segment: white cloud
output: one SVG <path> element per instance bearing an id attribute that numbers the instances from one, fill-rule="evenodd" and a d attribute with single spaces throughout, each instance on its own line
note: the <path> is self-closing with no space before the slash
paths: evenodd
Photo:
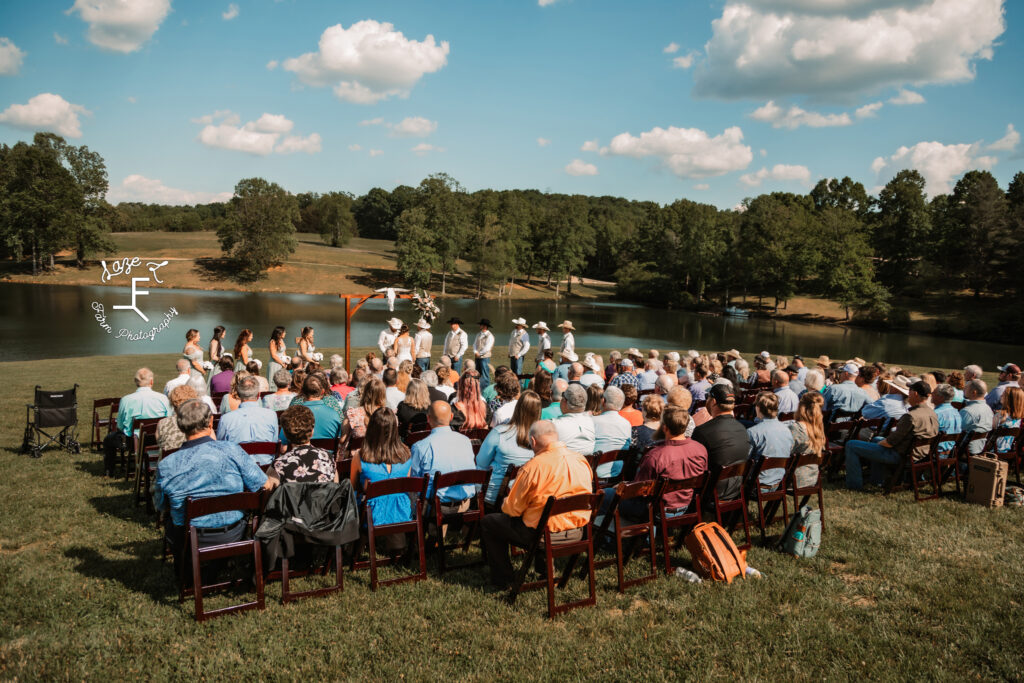
<path id="1" fill-rule="evenodd" d="M 394 137 L 425 137 L 431 134 L 437 130 L 438 123 L 422 117 L 407 117 L 398 123 L 389 126 Z"/>
<path id="2" fill-rule="evenodd" d="M 555 3 L 558 0 L 538 0 L 538 5 L 541 7 L 545 7 Z"/>
<path id="3" fill-rule="evenodd" d="M 266 65 L 266 69 L 269 70 L 274 70 L 278 67 L 279 63 L 278 60 L 273 60 L 268 61 Z"/>
<path id="4" fill-rule="evenodd" d="M 871 118 L 877 117 L 877 112 L 884 106 L 882 102 L 876 102 L 870 103 L 856 109 L 855 114 L 858 119 Z"/>
<path id="5" fill-rule="evenodd" d="M 372 20 L 362 20 L 346 29 L 340 24 L 327 28 L 320 37 L 318 51 L 285 60 L 282 67 L 296 74 L 303 83 L 322 87 L 334 84 L 334 93 L 339 99 L 359 104 L 372 104 L 394 96 L 407 97 L 410 90 L 424 74 L 436 72 L 446 65 L 449 46 L 448 41 L 436 42 L 433 35 L 429 35 L 422 41 L 408 39 L 390 23 L 382 23 Z"/>
<path id="6" fill-rule="evenodd" d="M 537 137 L 536 141 L 539 147 L 545 147 L 551 145 L 551 140 L 543 137 Z"/>
<path id="7" fill-rule="evenodd" d="M 410 149 L 412 152 L 420 156 L 426 155 L 427 153 L 434 152 L 442 152 L 446 151 L 445 148 L 426 143 L 420 143 Z"/>
<path id="8" fill-rule="evenodd" d="M 20 49 L 8 38 L 4 37 L 0 37 L 0 76 L 11 76 L 16 75 L 19 71 L 26 53 Z"/>
<path id="9" fill-rule="evenodd" d="M 774 128 L 786 128 L 792 130 L 802 126 L 817 127 L 826 127 L 847 126 L 854 123 L 848 113 L 834 114 L 823 114 L 811 111 L 807 111 L 794 105 L 785 111 L 771 100 L 764 105 L 751 113 L 750 117 L 756 120 L 771 123 Z"/>
<path id="10" fill-rule="evenodd" d="M 102 48 L 123 53 L 129 53 L 139 49 L 157 30 L 171 8 L 170 0 L 86 0 L 75 0 L 74 4 L 66 13 L 78 12 L 81 19 L 89 24 L 88 39 L 94 44 Z"/>
<path id="11" fill-rule="evenodd" d="M 710 189 L 710 185 L 706 183 L 701 183 L 694 185 L 694 189 L 700 191 L 705 191 Z"/>
<path id="12" fill-rule="evenodd" d="M 375 149 L 371 149 L 368 153 L 371 158 L 376 157 L 383 154 L 383 150 Z"/>
<path id="13" fill-rule="evenodd" d="M 620 155 L 635 158 L 658 157 L 666 167 L 679 177 L 688 178 L 701 178 L 722 175 L 731 171 L 746 169 L 753 157 L 750 147 L 742 144 L 743 134 L 739 127 L 730 127 L 717 136 L 712 137 L 702 130 L 671 127 L 664 129 L 656 127 L 650 131 L 645 132 L 636 137 L 627 132 L 614 137 L 609 146 L 601 149 L 601 155 Z"/>
<path id="14" fill-rule="evenodd" d="M 991 168 L 998 161 L 995 157 L 980 155 L 982 143 L 946 145 L 935 141 L 918 143 L 910 147 L 902 146 L 890 157 L 879 157 L 874 160 L 871 168 L 877 174 L 894 175 L 897 171 L 905 169 L 917 169 L 926 180 L 926 192 L 931 196 L 948 193 L 952 190 L 953 181 L 968 170 Z"/>
<path id="15" fill-rule="evenodd" d="M 283 115 L 264 113 L 257 120 L 248 122 L 240 126 L 240 116 L 229 110 L 218 110 L 214 114 L 192 119 L 193 123 L 204 125 L 198 136 L 199 141 L 206 146 L 264 156 L 274 153 L 283 154 L 302 152 L 313 154 L 321 151 L 322 140 L 319 134 L 313 133 L 306 137 L 287 135 L 294 128 L 294 123 Z"/>
<path id="16" fill-rule="evenodd" d="M 696 71 L 694 91 L 696 95 L 724 98 L 771 98 L 800 94 L 847 100 L 857 94 L 905 84 L 950 83 L 973 80 L 976 60 L 992 58 L 994 43 L 1005 30 L 1003 0 L 833 0 L 822 2 L 807 0 L 729 0 L 712 26 L 713 35 L 704 48 L 708 59 Z M 832 11 L 824 13 L 814 8 L 827 4 Z"/>
<path id="17" fill-rule="evenodd" d="M 79 114 L 89 114 L 85 107 L 67 102 L 61 96 L 50 93 L 42 93 L 29 99 L 28 104 L 12 104 L 0 114 L 0 123 L 32 131 L 50 131 L 69 138 L 77 138 L 82 136 L 79 118 Z"/>
<path id="18" fill-rule="evenodd" d="M 118 186 L 112 187 L 108 193 L 107 198 L 111 203 L 126 202 L 136 202 L 179 205 L 190 204 L 205 204 L 213 202 L 225 202 L 231 200 L 233 192 L 211 192 L 191 191 L 168 187 L 161 180 L 151 179 L 135 173 L 124 178 Z"/>
<path id="19" fill-rule="evenodd" d="M 914 91 L 906 89 L 900 89 L 898 95 L 890 98 L 889 103 L 895 105 L 908 105 L 921 104 L 926 101 L 922 95 Z"/>
<path id="20" fill-rule="evenodd" d="M 565 166 L 564 170 L 568 175 L 575 176 L 594 176 L 598 175 L 598 168 L 593 164 L 587 163 L 579 159 L 575 159 Z"/>
<path id="21" fill-rule="evenodd" d="M 358 125 L 363 126 L 367 126 L 384 125 L 385 121 L 382 117 L 377 117 L 372 119 L 367 119 L 360 121 Z"/>
<path id="22" fill-rule="evenodd" d="M 685 69 L 689 69 L 693 64 L 698 53 L 694 52 L 691 52 L 686 55 L 675 57 L 672 62 L 674 68 Z"/>
<path id="23" fill-rule="evenodd" d="M 997 141 L 989 145 L 987 149 L 995 151 L 1011 151 L 1015 150 L 1020 141 L 1021 136 L 1019 132 L 1015 130 L 1014 124 L 1008 124 L 1004 137 Z"/>
<path id="24" fill-rule="evenodd" d="M 740 181 L 744 184 L 750 187 L 756 187 L 761 185 L 765 180 L 788 181 L 800 181 L 806 183 L 810 181 L 810 172 L 807 167 L 800 165 L 792 165 L 778 164 L 769 169 L 764 167 L 755 173 L 740 175 Z"/>
<path id="25" fill-rule="evenodd" d="M 362 149 L 361 145 L 357 144 L 352 144 L 348 146 L 348 150 L 356 152 L 361 150 Z"/>
<path id="26" fill-rule="evenodd" d="M 137 102 L 137 98 L 134 96 L 129 96 L 126 98 L 128 102 L 134 104 Z"/>
<path id="27" fill-rule="evenodd" d="M 599 152 L 599 144 L 597 140 L 589 140 L 584 142 L 580 149 L 585 152 Z"/>
<path id="28" fill-rule="evenodd" d="M 56 44 L 61 45 L 68 45 L 68 39 L 60 34 L 56 32 L 54 32 L 53 36 Z"/>
<path id="29" fill-rule="evenodd" d="M 668 54 L 673 54 L 679 51 L 680 45 L 674 42 L 670 42 L 663 50 L 663 53 Z"/>
<path id="30" fill-rule="evenodd" d="M 239 6 L 234 3 L 230 3 L 227 10 L 222 13 L 222 20 L 229 21 L 235 19 L 239 14 Z"/>

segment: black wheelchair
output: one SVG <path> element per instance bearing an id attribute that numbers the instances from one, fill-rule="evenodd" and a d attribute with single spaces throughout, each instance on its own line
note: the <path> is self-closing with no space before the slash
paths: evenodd
<path id="1" fill-rule="evenodd" d="M 81 449 L 77 437 L 77 393 L 78 383 L 72 389 L 60 391 L 48 391 L 36 386 L 34 404 L 27 405 L 26 425 L 21 452 L 36 458 L 41 457 L 43 450 L 51 446 L 59 447 L 69 453 L 80 453 Z"/>

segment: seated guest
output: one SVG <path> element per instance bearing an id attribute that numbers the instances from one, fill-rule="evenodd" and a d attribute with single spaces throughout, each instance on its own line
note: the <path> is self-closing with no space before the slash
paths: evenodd
<path id="1" fill-rule="evenodd" d="M 415 365 L 411 360 L 402 360 L 399 364 L 396 374 L 396 387 L 398 391 L 404 394 L 405 393 L 409 382 L 412 378 L 412 372 Z"/>
<path id="2" fill-rule="evenodd" d="M 543 352 L 543 358 L 537 366 L 540 367 L 553 374 L 557 368 L 557 364 L 554 360 L 554 352 L 550 349 L 545 349 Z"/>
<path id="3" fill-rule="evenodd" d="M 1001 409 L 995 413 L 993 423 L 993 430 L 1004 428 L 1019 428 L 1024 417 L 1024 390 L 1018 387 L 1007 386 L 1001 394 Z M 995 449 L 996 453 L 1003 454 L 1010 452 L 1015 443 L 1015 439 L 1012 435 L 996 438 Z"/>
<path id="4" fill-rule="evenodd" d="M 903 457 L 911 457 L 915 461 L 928 457 L 929 448 L 927 444 L 913 449 L 915 438 L 934 438 L 938 433 L 938 421 L 934 411 L 927 402 L 932 390 L 926 382 L 918 381 L 909 386 L 907 399 L 909 406 L 908 412 L 900 418 L 892 432 L 880 442 L 853 440 L 847 442 L 845 448 L 846 470 L 846 487 L 858 491 L 863 487 L 862 460 L 871 462 L 871 482 L 881 486 L 884 482 L 884 466 L 896 466 Z"/>
<path id="5" fill-rule="evenodd" d="M 441 363 L 435 370 L 438 377 L 439 382 L 436 388 L 447 396 L 449 400 L 455 392 L 454 383 L 457 378 L 457 374 L 449 367 Z"/>
<path id="6" fill-rule="evenodd" d="M 962 431 L 962 422 L 959 412 L 950 404 L 955 394 L 953 387 L 948 384 L 940 383 L 933 390 L 931 396 L 931 402 L 937 418 L 939 433 L 958 437 L 954 439 L 940 442 L 938 447 L 939 453 L 949 453 L 955 446 Z"/>
<path id="7" fill-rule="evenodd" d="M 592 385 L 586 388 L 587 394 L 587 399 L 585 411 L 593 416 L 599 415 L 603 412 L 604 396 L 604 389 L 596 385 Z"/>
<path id="8" fill-rule="evenodd" d="M 634 372 L 634 366 L 633 361 L 628 358 L 622 358 L 617 365 L 617 374 L 608 382 L 608 386 L 615 386 L 622 389 L 626 386 L 631 386 L 639 392 L 640 384 L 640 380 Z"/>
<path id="9" fill-rule="evenodd" d="M 696 365 L 690 374 L 694 381 L 688 388 L 691 394 L 693 402 L 705 401 L 707 392 L 710 388 L 712 383 L 707 378 L 707 371 L 703 365 Z"/>
<path id="10" fill-rule="evenodd" d="M 548 497 L 561 498 L 592 491 L 592 472 L 585 459 L 558 440 L 558 433 L 552 421 L 541 420 L 533 424 L 529 431 L 530 446 L 535 455 L 521 467 L 514 484 L 502 506 L 502 512 L 486 515 L 481 522 L 481 535 L 490 572 L 491 589 L 502 590 L 510 586 L 514 577 L 509 551 L 510 546 L 527 547 L 534 535 Z M 554 543 L 579 540 L 582 536 L 582 527 L 588 523 L 590 514 L 585 512 L 571 512 L 550 517 L 547 527 Z M 570 387 L 567 391 L 583 392 L 582 387 Z"/>
<path id="11" fill-rule="evenodd" d="M 603 411 L 592 418 L 595 436 L 594 453 L 600 453 L 628 449 L 630 445 L 633 426 L 619 414 L 624 402 L 624 395 L 620 388 L 609 386 L 603 393 Z M 618 476 L 623 469 L 624 461 L 616 461 L 598 466 L 596 473 L 599 478 Z"/>
<path id="12" fill-rule="evenodd" d="M 584 371 L 579 380 L 584 387 L 588 387 L 595 384 L 601 387 L 606 383 L 602 376 L 603 370 L 600 357 L 588 352 L 584 357 L 582 364 Z"/>
<path id="13" fill-rule="evenodd" d="M 981 379 L 973 379 L 966 382 L 964 389 L 965 405 L 960 411 L 962 427 L 965 434 L 974 433 L 988 433 L 992 430 L 994 422 L 994 413 L 984 400 L 988 388 Z M 983 452 L 985 443 L 983 440 L 972 441 L 969 447 L 969 452 L 975 455 Z"/>
<path id="14" fill-rule="evenodd" d="M 446 402 L 438 401 L 431 404 L 427 414 L 427 418 L 431 431 L 430 435 L 414 444 L 411 449 L 412 468 L 410 477 L 425 476 L 430 478 L 427 494 L 428 498 L 433 495 L 433 477 L 436 472 L 444 474 L 462 470 L 476 469 L 475 456 L 470 439 L 464 435 L 451 429 L 450 424 L 452 415 L 451 406 Z M 470 485 L 448 487 L 439 493 L 442 503 L 459 509 L 450 511 L 463 511 L 469 507 L 469 500 L 475 493 L 475 487 Z"/>
<path id="15" fill-rule="evenodd" d="M 874 366 L 865 365 L 861 367 L 855 380 L 855 384 L 867 395 L 867 400 L 869 403 L 877 400 L 881 397 L 875 385 L 879 372 Z"/>
<path id="16" fill-rule="evenodd" d="M 497 393 L 495 383 L 500 376 L 511 372 L 510 368 L 506 365 L 499 365 L 494 369 L 492 379 L 485 388 L 482 389 L 481 394 L 482 398 L 489 403 L 493 401 L 497 398 Z"/>
<path id="17" fill-rule="evenodd" d="M 358 407 L 361 402 L 361 396 L 360 392 L 367 382 L 373 378 L 368 369 L 362 368 L 357 368 L 353 372 L 351 380 L 353 390 L 347 394 L 342 404 L 343 413 L 347 415 L 348 411 Z"/>
<path id="18" fill-rule="evenodd" d="M 237 393 L 237 385 L 239 380 L 250 375 L 247 370 L 237 370 L 233 376 L 229 392 L 221 399 L 221 403 L 218 407 L 221 414 L 225 414 L 233 410 L 237 409 L 241 401 Z"/>
<path id="19" fill-rule="evenodd" d="M 609 354 L 609 364 L 604 369 L 604 378 L 606 382 L 610 381 L 617 373 L 617 366 L 623 356 L 618 350 L 612 350 Z"/>
<path id="20" fill-rule="evenodd" d="M 551 374 L 542 368 L 538 367 L 534 375 L 533 379 L 528 386 L 529 389 L 537 393 L 540 398 L 542 409 L 546 408 L 554 402 L 553 391 L 553 382 Z"/>
<path id="21" fill-rule="evenodd" d="M 842 367 L 838 377 L 840 382 L 829 385 L 824 392 L 826 410 L 839 410 L 850 413 L 857 413 L 867 402 L 867 396 L 854 381 L 861 369 L 853 363 L 848 363 Z M 840 420 L 833 419 L 832 421 L 842 421 L 851 418 L 840 418 Z"/>
<path id="22" fill-rule="evenodd" d="M 569 384 L 581 384 L 581 380 L 584 371 L 583 364 L 575 362 L 568 365 L 567 378 Z"/>
<path id="23" fill-rule="evenodd" d="M 582 455 L 588 455 L 594 453 L 595 441 L 595 429 L 593 417 L 585 411 L 587 395 L 586 389 L 579 385 L 569 385 L 563 394 L 561 402 L 562 415 L 553 421 L 557 431 L 558 440 L 568 448 Z"/>
<path id="24" fill-rule="evenodd" d="M 709 476 L 716 477 L 722 468 L 747 460 L 750 448 L 747 431 L 734 416 L 735 395 L 727 385 L 717 384 L 708 389 L 706 407 L 712 419 L 696 428 L 693 433 L 693 440 L 704 446 L 708 453 Z M 741 477 L 734 477 L 719 482 L 717 489 L 721 500 L 732 500 L 739 497 L 742 481 Z"/>
<path id="25" fill-rule="evenodd" d="M 387 406 L 385 386 L 382 381 L 369 375 L 367 380 L 360 391 L 361 399 L 360 405 L 347 411 L 342 427 L 342 437 L 346 442 L 353 437 L 361 438 L 365 436 L 370 417 L 379 409 Z"/>
<path id="26" fill-rule="evenodd" d="M 284 482 L 315 483 L 338 482 L 339 478 L 333 453 L 310 444 L 316 420 L 311 410 L 304 406 L 291 406 L 283 412 L 280 419 L 281 426 L 291 446 L 284 454 L 277 457 L 268 473 L 269 478 L 274 486 Z"/>
<path id="27" fill-rule="evenodd" d="M 963 373 L 960 371 L 952 371 L 947 378 L 947 383 L 954 388 L 954 397 L 952 401 L 954 403 L 963 403 L 965 400 L 964 391 L 965 383 Z"/>
<path id="28" fill-rule="evenodd" d="M 269 410 L 278 411 L 283 410 L 289 407 L 296 394 L 291 391 L 292 378 L 289 372 L 282 368 L 274 374 L 273 379 L 276 389 L 275 393 L 264 396 L 262 400 L 263 406 Z"/>
<path id="29" fill-rule="evenodd" d="M 313 412 L 315 423 L 312 439 L 331 439 L 336 438 L 341 434 L 343 422 L 338 413 L 337 409 L 326 401 L 328 385 L 322 374 L 318 373 L 307 376 L 303 383 L 302 392 L 296 399 Z M 281 432 L 281 439 L 283 443 L 288 443 L 286 436 Z"/>
<path id="30" fill-rule="evenodd" d="M 777 419 L 779 410 L 779 400 L 776 394 L 762 391 L 757 397 L 754 404 L 755 413 L 759 421 L 747 430 L 752 466 L 757 466 L 762 459 L 775 458 L 789 458 L 793 450 L 794 439 L 788 427 Z M 777 489 L 785 473 L 785 468 L 771 468 L 761 472 L 759 476 L 759 484 L 763 492 Z"/>
<path id="31" fill-rule="evenodd" d="M 206 382 L 200 374 L 192 374 L 187 382 L 185 386 L 192 388 L 198 398 L 208 406 L 215 415 L 218 411 L 212 399 L 209 394 L 208 388 Z"/>
<path id="32" fill-rule="evenodd" d="M 429 400 L 431 402 L 439 400 L 447 401 L 448 395 L 438 390 L 438 378 L 437 373 L 433 370 L 426 370 L 421 373 L 420 378 L 427 386 Z"/>
<path id="33" fill-rule="evenodd" d="M 784 423 L 793 437 L 792 456 L 821 455 L 827 444 L 824 427 L 823 416 L 824 399 L 822 395 L 816 392 L 809 392 L 801 396 L 798 407 L 793 420 Z M 812 486 L 818 481 L 819 465 L 802 465 L 795 470 L 796 487 L 801 488 Z"/>
<path id="34" fill-rule="evenodd" d="M 641 391 L 647 391 L 655 389 L 658 376 L 658 370 L 662 365 L 657 359 L 649 358 L 644 363 L 644 371 L 638 375 L 639 384 L 638 389 Z"/>
<path id="35" fill-rule="evenodd" d="M 118 449 L 129 443 L 133 435 L 132 431 L 133 421 L 137 418 L 149 418 L 164 417 L 170 414 L 170 406 L 167 396 L 152 390 L 154 379 L 152 371 L 147 368 L 141 368 L 135 373 L 134 382 L 137 388 L 134 392 L 121 398 L 116 418 L 116 427 L 104 438 L 104 468 L 106 476 L 113 478 Z"/>
<path id="36" fill-rule="evenodd" d="M 176 364 L 177 376 L 165 383 L 163 391 L 165 396 L 169 396 L 172 390 L 177 387 L 185 385 L 191 375 L 191 364 L 189 360 L 183 358 L 178 360 Z"/>
<path id="37" fill-rule="evenodd" d="M 789 389 L 799 397 L 807 390 L 802 380 L 799 379 L 801 369 L 806 370 L 806 368 L 799 368 L 794 361 L 794 363 L 787 367 L 785 371 L 789 379 Z"/>
<path id="38" fill-rule="evenodd" d="M 497 497 L 509 465 L 522 465 L 533 457 L 529 441 L 529 428 L 540 419 L 541 403 L 539 396 L 534 392 L 529 390 L 522 393 L 509 423 L 493 428 L 484 440 L 476 457 L 476 468 L 483 470 L 490 468 L 492 472 L 485 495 L 485 501 L 489 504 L 498 504 Z"/>
<path id="39" fill-rule="evenodd" d="M 1002 406 L 1001 398 L 1004 391 L 1009 388 L 1014 387 L 1019 387 L 1019 382 L 1021 375 L 1021 370 L 1016 364 L 1008 363 L 998 367 L 999 373 L 998 378 L 999 384 L 990 391 L 986 398 L 986 402 L 994 411 L 999 410 Z"/>
<path id="40" fill-rule="evenodd" d="M 383 372 L 383 381 L 386 392 L 387 405 L 392 411 L 396 411 L 398 405 L 404 398 L 404 393 L 397 388 L 398 372 L 391 368 L 389 368 Z"/>
<path id="41" fill-rule="evenodd" d="M 655 384 L 655 393 L 658 395 L 663 397 L 668 395 L 670 391 L 678 385 L 677 377 L 675 373 L 667 373 L 659 376 Z"/>
<path id="42" fill-rule="evenodd" d="M 165 527 L 165 535 L 172 549 L 178 571 L 185 539 L 185 502 L 187 497 L 200 498 L 227 495 L 273 487 L 252 458 L 237 444 L 214 440 L 212 424 L 213 415 L 208 406 L 200 401 L 192 400 L 183 402 L 176 410 L 176 421 L 186 440 L 178 450 L 159 462 L 156 469 L 154 492 L 154 502 L 157 510 L 170 510 L 170 518 Z M 190 523 L 196 528 L 199 547 L 239 541 L 243 536 L 245 527 L 242 512 L 229 511 L 196 518 Z"/>
<path id="43" fill-rule="evenodd" d="M 451 425 L 452 429 L 458 430 L 483 429 L 490 425 L 492 416 L 489 411 L 489 407 L 480 395 L 479 388 L 479 380 L 474 377 L 468 377 L 464 376 L 460 381 L 453 407 L 453 415 Z M 446 401 L 443 397 L 437 400 Z"/>
<path id="44" fill-rule="evenodd" d="M 552 382 L 552 403 L 548 406 L 542 409 L 541 419 L 548 420 L 554 420 L 562 414 L 561 409 L 561 400 L 564 393 L 568 386 L 568 382 L 563 379 L 554 379 Z"/>
<path id="45" fill-rule="evenodd" d="M 639 426 L 643 421 L 643 415 L 637 407 L 638 397 L 638 391 L 635 385 L 629 384 L 625 384 L 619 387 L 623 394 L 623 407 L 619 412 L 622 417 L 627 420 L 631 426 Z"/>
<path id="46" fill-rule="evenodd" d="M 687 387 L 677 385 L 670 390 L 665 398 L 666 406 L 672 405 L 690 411 L 692 406 L 693 400 L 692 395 Z M 686 434 L 687 438 L 691 438 L 693 431 L 696 427 L 695 420 L 691 420 L 688 424 Z M 654 439 L 659 441 L 662 437 L 658 436 Z"/>
<path id="47" fill-rule="evenodd" d="M 401 438 L 405 439 L 411 431 L 421 432 L 427 429 L 427 410 L 430 404 L 428 391 L 425 383 L 417 379 L 411 379 L 408 383 L 403 401 L 399 403 L 396 413 L 399 423 L 399 433 Z"/>
<path id="48" fill-rule="evenodd" d="M 805 391 L 823 392 L 825 384 L 825 376 L 822 370 L 808 370 L 804 378 Z"/>
<path id="49" fill-rule="evenodd" d="M 259 393 L 270 391 L 269 381 L 263 375 L 261 371 L 262 363 L 257 358 L 249 362 L 246 367 L 246 371 L 252 376 L 257 378 Z"/>
<path id="50" fill-rule="evenodd" d="M 799 399 L 797 395 L 789 386 L 789 374 L 784 370 L 777 369 L 771 373 L 772 390 L 778 400 L 778 413 L 793 413 L 796 411 Z"/>
<path id="51" fill-rule="evenodd" d="M 553 372 L 554 377 L 564 379 L 569 382 L 570 369 L 572 364 L 578 362 L 579 358 L 575 352 L 570 350 L 562 350 L 560 353 L 560 362 Z"/>
<path id="52" fill-rule="evenodd" d="M 234 373 L 233 369 L 234 365 L 234 361 L 229 354 L 221 357 L 218 366 L 219 372 L 212 377 L 210 383 L 210 392 L 218 394 L 230 391 Z"/>
<path id="53" fill-rule="evenodd" d="M 863 419 L 877 419 L 881 418 L 887 420 L 887 424 L 891 424 L 904 415 L 907 411 L 905 400 L 908 393 L 906 378 L 897 377 L 881 380 L 880 385 L 886 392 L 878 400 L 864 406 L 862 413 Z"/>
<path id="54" fill-rule="evenodd" d="M 409 447 L 399 438 L 397 416 L 385 406 L 375 411 L 369 418 L 362 448 L 353 454 L 350 475 L 353 487 L 362 494 L 368 483 L 411 476 L 412 461 Z M 414 516 L 410 496 L 403 494 L 392 494 L 371 499 L 367 504 L 376 526 L 410 521 Z M 404 535 L 397 534 L 385 537 L 385 542 L 390 550 L 395 551 L 405 546 Z"/>
<path id="55" fill-rule="evenodd" d="M 337 398 L 342 401 L 355 387 L 348 385 L 349 377 L 348 372 L 341 368 L 331 369 L 330 375 L 331 385 L 331 391 L 336 394 Z"/>
<path id="56" fill-rule="evenodd" d="M 491 426 L 495 427 L 506 423 L 510 420 L 520 393 L 520 384 L 516 375 L 510 371 L 496 377 L 494 383 L 497 396 L 494 402 L 488 404 L 492 411 Z"/>
<path id="57" fill-rule="evenodd" d="M 276 441 L 278 433 L 277 413 L 260 405 L 258 383 L 256 376 L 249 375 L 239 380 L 236 389 L 241 401 L 238 409 L 222 416 L 216 431 L 218 440 L 239 443 Z M 261 465 L 269 464 L 273 458 L 269 455 L 254 456 Z"/>
<path id="58" fill-rule="evenodd" d="M 658 395 L 649 395 L 641 402 L 643 418 L 643 424 L 631 428 L 630 447 L 636 460 L 639 460 L 649 447 L 659 440 L 656 436 L 660 427 L 665 404 L 664 400 Z"/>
<path id="59" fill-rule="evenodd" d="M 157 425 L 156 435 L 157 445 L 164 451 L 174 450 L 180 447 L 185 441 L 185 436 L 178 427 L 176 415 L 172 411 L 186 401 L 199 398 L 194 389 L 186 385 L 177 387 L 170 392 L 169 399 L 172 413 L 160 421 Z"/>

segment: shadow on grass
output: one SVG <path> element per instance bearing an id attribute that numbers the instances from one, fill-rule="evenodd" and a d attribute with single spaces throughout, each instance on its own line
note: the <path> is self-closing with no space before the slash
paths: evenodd
<path id="1" fill-rule="evenodd" d="M 259 275 L 255 275 L 241 268 L 237 262 L 231 259 L 221 258 L 196 258 L 193 271 L 202 281 L 214 283 L 226 280 L 242 284 L 253 283 L 259 279 Z"/>
<path id="2" fill-rule="evenodd" d="M 137 523 L 144 527 L 153 527 L 154 518 L 146 512 L 145 504 L 136 505 L 131 483 L 120 480 L 117 484 L 117 491 L 114 495 L 93 497 L 89 501 L 99 514 L 108 515 L 129 522 Z"/>
<path id="3" fill-rule="evenodd" d="M 64 552 L 66 558 L 78 561 L 74 570 L 85 576 L 101 579 L 111 579 L 117 581 L 133 592 L 147 595 L 154 601 L 165 605 L 177 604 L 177 592 L 171 564 L 162 565 L 157 559 L 162 547 L 162 538 L 111 546 L 110 551 L 127 554 L 128 558 L 110 558 L 94 548 L 83 546 L 72 546 Z"/>

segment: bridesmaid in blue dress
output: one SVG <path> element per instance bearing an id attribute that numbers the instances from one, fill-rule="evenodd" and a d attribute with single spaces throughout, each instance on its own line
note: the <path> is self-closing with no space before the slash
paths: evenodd
<path id="1" fill-rule="evenodd" d="M 253 338 L 253 334 L 251 330 L 247 328 L 240 332 L 234 347 L 235 372 L 246 370 L 249 362 L 253 359 L 251 347 L 249 345 Z"/>
<path id="2" fill-rule="evenodd" d="M 362 448 L 352 461 L 351 478 L 353 485 L 360 493 L 360 497 L 367 483 L 410 476 L 411 464 L 410 448 L 399 439 L 399 425 L 395 413 L 388 408 L 382 408 L 375 411 L 370 418 Z M 408 494 L 394 494 L 369 500 L 369 510 L 376 526 L 407 521 L 414 517 L 412 503 Z M 401 536 L 387 536 L 384 540 L 397 539 L 399 548 L 405 543 Z M 362 520 L 363 526 L 367 520 Z"/>
<path id="3" fill-rule="evenodd" d="M 285 338 L 286 330 L 284 326 L 277 326 L 272 333 L 269 343 L 270 361 L 268 364 L 266 377 L 272 386 L 276 372 L 282 369 L 286 369 L 290 363 L 290 359 L 287 354 Z"/>
<path id="4" fill-rule="evenodd" d="M 189 329 L 185 334 L 186 344 L 183 350 L 183 357 L 190 362 L 190 376 L 197 376 L 205 382 L 206 377 L 206 371 L 203 367 L 203 357 L 204 353 L 200 345 L 200 332 L 196 329 Z"/>

